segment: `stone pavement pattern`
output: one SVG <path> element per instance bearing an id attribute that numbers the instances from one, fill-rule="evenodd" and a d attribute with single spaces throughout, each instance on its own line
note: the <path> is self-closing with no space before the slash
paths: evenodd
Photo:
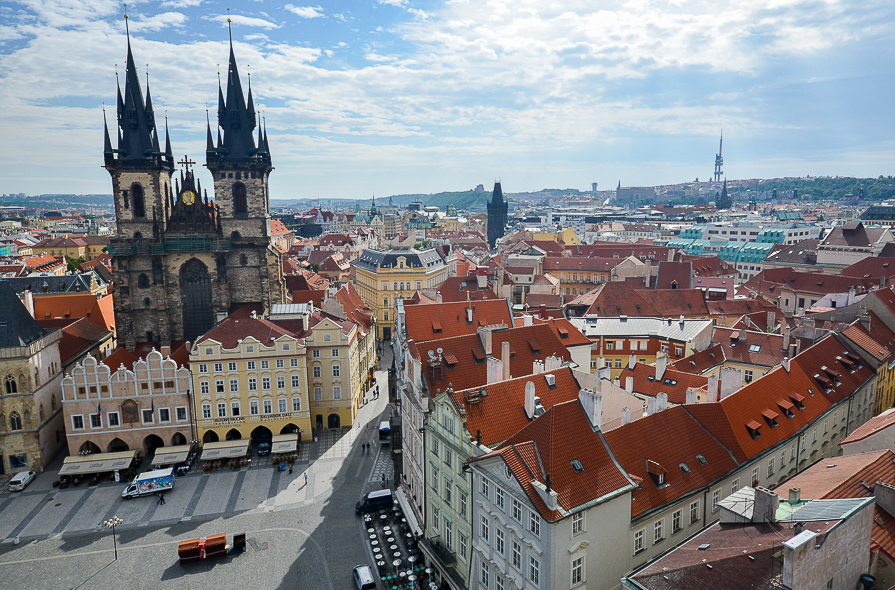
<path id="1" fill-rule="evenodd" d="M 364 492 L 380 487 L 374 483 L 373 473 L 392 473 L 388 450 L 380 453 L 376 426 L 381 415 L 388 415 L 386 395 L 362 407 L 355 425 L 351 430 L 320 432 L 316 442 L 303 444 L 303 460 L 296 463 L 293 474 L 276 470 L 268 463 L 237 471 L 197 472 L 178 478 L 174 489 L 165 495 L 166 505 L 158 505 L 154 496 L 125 501 L 119 497 L 123 484 L 110 484 L 61 490 L 52 488 L 55 471 L 42 474 L 24 492 L 0 491 L 0 586 L 7 588 L 104 588 L 125 586 L 130 590 L 144 588 L 218 587 L 338 589 L 351 587 L 351 567 L 370 562 L 359 519 L 354 516 L 354 504 Z M 243 555 L 180 566 L 176 559 L 178 541 L 219 533 L 247 532 L 247 552 Z M 114 515 L 125 521 L 118 531 L 119 560 L 114 562 L 112 534 L 100 524 Z M 362 442 L 373 443 L 369 452 L 362 453 L 360 447 Z M 380 371 L 380 388 L 385 392 L 385 373 Z M 308 471 L 307 486 L 302 476 Z M 21 545 L 12 543 L 17 536 Z"/>

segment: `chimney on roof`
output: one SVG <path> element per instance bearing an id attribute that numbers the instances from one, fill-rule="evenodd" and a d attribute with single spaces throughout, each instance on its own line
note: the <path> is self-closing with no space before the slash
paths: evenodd
<path id="1" fill-rule="evenodd" d="M 791 361 L 789 357 L 788 356 L 783 359 L 781 364 L 786 372 L 789 373 L 791 368 Z"/>
<path id="2" fill-rule="evenodd" d="M 633 393 L 634 382 L 634 378 L 629 376 L 630 377 L 626 377 L 625 388 L 626 392 Z"/>
<path id="3" fill-rule="evenodd" d="M 466 307 L 465 309 L 466 313 L 466 317 L 467 323 L 472 323 L 473 319 L 473 311 L 471 307 Z"/>
<path id="4" fill-rule="evenodd" d="M 635 355 L 631 354 L 629 357 L 629 359 L 627 368 L 633 370 L 635 367 L 637 362 L 636 357 Z"/>
<path id="5" fill-rule="evenodd" d="M 502 376 L 502 380 L 506 381 L 507 380 L 511 379 L 510 370 L 510 360 L 511 356 L 510 351 L 510 345 L 509 341 L 505 341 L 501 343 Z"/>
<path id="6" fill-rule="evenodd" d="M 541 304 L 539 310 L 539 317 L 542 319 L 546 319 L 547 317 L 546 305 L 545 304 Z"/>
<path id="7" fill-rule="evenodd" d="M 605 365 L 604 367 L 597 369 L 595 375 L 597 379 L 608 381 L 612 381 L 611 372 L 611 367 Z"/>
<path id="8" fill-rule="evenodd" d="M 443 303 L 442 295 L 440 291 L 437 291 L 436 294 L 436 303 L 440 304 Z"/>
<path id="9" fill-rule="evenodd" d="M 858 318 L 862 326 L 869 332 L 871 329 L 871 319 L 869 314 L 862 314 Z"/>
<path id="10" fill-rule="evenodd" d="M 776 313 L 770 310 L 767 314 L 767 331 L 771 332 L 775 332 L 776 318 Z"/>
<path id="11" fill-rule="evenodd" d="M 555 355 L 551 355 L 545 359 L 545 371 L 552 371 L 561 368 L 563 361 L 561 357 L 556 357 Z"/>
<path id="12" fill-rule="evenodd" d="M 782 351 L 787 352 L 790 346 L 791 330 L 790 326 L 787 324 L 784 329 L 783 340 L 783 344 Z"/>
<path id="13" fill-rule="evenodd" d="M 652 415 L 656 413 L 656 399 L 653 397 L 647 397 L 647 415 Z"/>
<path id="14" fill-rule="evenodd" d="M 694 388 L 687 388 L 686 393 L 686 397 L 685 404 L 693 404 L 697 403 L 697 398 L 698 390 Z"/>
<path id="15" fill-rule="evenodd" d="M 664 351 L 659 351 L 656 356 L 655 375 L 656 381 L 661 381 L 663 378 L 666 371 L 667 365 L 667 355 Z"/>
<path id="16" fill-rule="evenodd" d="M 659 412 L 666 410 L 668 406 L 668 397 L 666 393 L 660 392 L 656 398 L 656 411 Z"/>
<path id="17" fill-rule="evenodd" d="M 776 519 L 776 513 L 779 503 L 780 498 L 776 493 L 757 485 L 757 482 L 752 482 L 754 489 L 754 499 L 752 523 L 773 523 Z"/>
<path id="18" fill-rule="evenodd" d="M 796 504 L 800 502 L 800 488 L 796 488 L 792 487 L 794 488 L 789 488 L 788 495 L 788 500 L 790 504 Z"/>
<path id="19" fill-rule="evenodd" d="M 250 315 L 252 319 L 257 319 L 257 312 L 256 310 L 252 310 Z"/>
<path id="20" fill-rule="evenodd" d="M 715 402 L 719 401 L 719 385 L 720 385 L 718 376 L 713 375 L 708 378 L 707 391 L 707 402 Z"/>
<path id="21" fill-rule="evenodd" d="M 602 394 L 589 391 L 584 389 L 579 389 L 579 401 L 589 422 L 594 430 L 599 429 L 601 424 L 602 408 Z"/>
<path id="22" fill-rule="evenodd" d="M 740 342 L 745 342 L 747 339 L 746 330 L 745 328 L 741 328 L 738 333 L 737 337 L 737 341 Z"/>
<path id="23" fill-rule="evenodd" d="M 679 320 L 677 321 L 682 327 L 684 324 L 684 316 L 682 313 L 681 316 Z"/>
<path id="24" fill-rule="evenodd" d="M 540 360 L 536 360 L 533 362 L 533 366 L 532 373 L 535 374 L 543 373 L 544 371 L 544 365 L 542 361 Z"/>
<path id="25" fill-rule="evenodd" d="M 669 248 L 668 251 L 668 262 L 673 262 L 674 260 L 675 252 L 673 248 Z"/>
<path id="26" fill-rule="evenodd" d="M 621 425 L 627 424 L 631 422 L 631 411 L 629 407 L 624 407 L 621 412 Z"/>
<path id="27" fill-rule="evenodd" d="M 482 289 L 487 288 L 487 274 L 476 273 L 477 289 Z"/>
<path id="28" fill-rule="evenodd" d="M 534 417 L 535 409 L 535 391 L 536 391 L 534 382 L 530 381 L 525 384 L 524 401 L 524 410 L 528 419 L 532 419 Z"/>
<path id="29" fill-rule="evenodd" d="M 720 374 L 720 398 L 722 400 L 742 387 L 742 383 L 743 373 L 739 370 L 732 368 L 722 368 Z"/>
<path id="30" fill-rule="evenodd" d="M 480 326 L 477 331 L 481 341 L 484 349 L 485 355 L 489 356 L 492 355 L 492 332 L 488 326 Z"/>
<path id="31" fill-rule="evenodd" d="M 532 315 L 526 313 L 522 315 L 523 322 L 523 326 L 529 326 L 533 325 L 533 316 L 530 316 Z"/>

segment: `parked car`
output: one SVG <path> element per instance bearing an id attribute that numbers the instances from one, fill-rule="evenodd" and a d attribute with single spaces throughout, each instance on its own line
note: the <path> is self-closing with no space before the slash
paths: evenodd
<path id="1" fill-rule="evenodd" d="M 26 472 L 21 472 L 12 477 L 9 483 L 9 491 L 21 491 L 36 477 L 36 473 L 32 471 L 24 471 Z"/>
<path id="2" fill-rule="evenodd" d="M 376 586 L 372 573 L 372 571 L 370 567 L 366 565 L 359 565 L 354 567 L 353 571 L 356 590 L 375 590 Z"/>

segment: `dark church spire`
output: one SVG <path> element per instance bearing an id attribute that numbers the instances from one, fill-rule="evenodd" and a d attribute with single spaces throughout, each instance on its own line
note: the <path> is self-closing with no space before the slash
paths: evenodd
<path id="1" fill-rule="evenodd" d="M 114 154 L 110 139 L 108 127 L 106 118 L 106 114 L 105 109 L 103 109 L 104 127 L 104 156 L 107 161 L 112 159 Z"/>
<path id="2" fill-rule="evenodd" d="M 124 95 L 122 100 L 119 87 L 118 123 L 121 134 L 118 148 L 119 159 L 130 160 L 146 159 L 158 154 L 158 139 L 152 112 L 151 98 L 147 87 L 146 103 L 144 99 L 134 59 L 128 29 L 128 48 L 126 66 Z M 127 27 L 127 15 L 125 15 L 125 22 Z"/>
<path id="3" fill-rule="evenodd" d="M 207 157 L 213 157 L 215 153 L 215 147 L 210 125 L 210 122 L 208 109 L 206 109 L 207 127 L 206 153 Z"/>
<path id="4" fill-rule="evenodd" d="M 172 149 L 171 142 L 168 130 L 168 121 L 166 115 L 165 120 L 165 128 L 166 132 L 165 145 L 166 143 L 165 152 L 166 157 L 173 165 L 173 153 Z"/>

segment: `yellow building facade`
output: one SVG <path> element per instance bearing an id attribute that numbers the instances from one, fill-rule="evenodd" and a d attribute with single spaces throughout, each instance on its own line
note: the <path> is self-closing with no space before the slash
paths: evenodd
<path id="1" fill-rule="evenodd" d="M 308 385 L 307 349 L 302 339 L 268 321 L 252 318 L 236 319 L 228 318 L 200 339 L 190 353 L 193 383 L 193 402 L 199 438 L 203 443 L 227 440 L 268 438 L 274 435 L 300 432 L 302 441 L 312 439 Z"/>
<path id="2" fill-rule="evenodd" d="M 375 311 L 377 336 L 381 340 L 391 340 L 394 321 L 394 306 L 396 298 L 410 298 L 416 291 L 426 288 L 436 288 L 449 277 L 449 267 L 435 248 L 422 251 L 410 248 L 381 251 L 368 249 L 353 263 L 357 290 L 364 302 Z"/>
<path id="3" fill-rule="evenodd" d="M 311 318 L 312 325 L 310 333 L 305 339 L 308 355 L 310 401 L 309 406 L 312 425 L 315 429 L 347 427 L 351 426 L 363 400 L 363 389 L 366 373 L 361 366 L 361 344 L 357 325 L 348 321 L 339 321 L 327 315 Z"/>

